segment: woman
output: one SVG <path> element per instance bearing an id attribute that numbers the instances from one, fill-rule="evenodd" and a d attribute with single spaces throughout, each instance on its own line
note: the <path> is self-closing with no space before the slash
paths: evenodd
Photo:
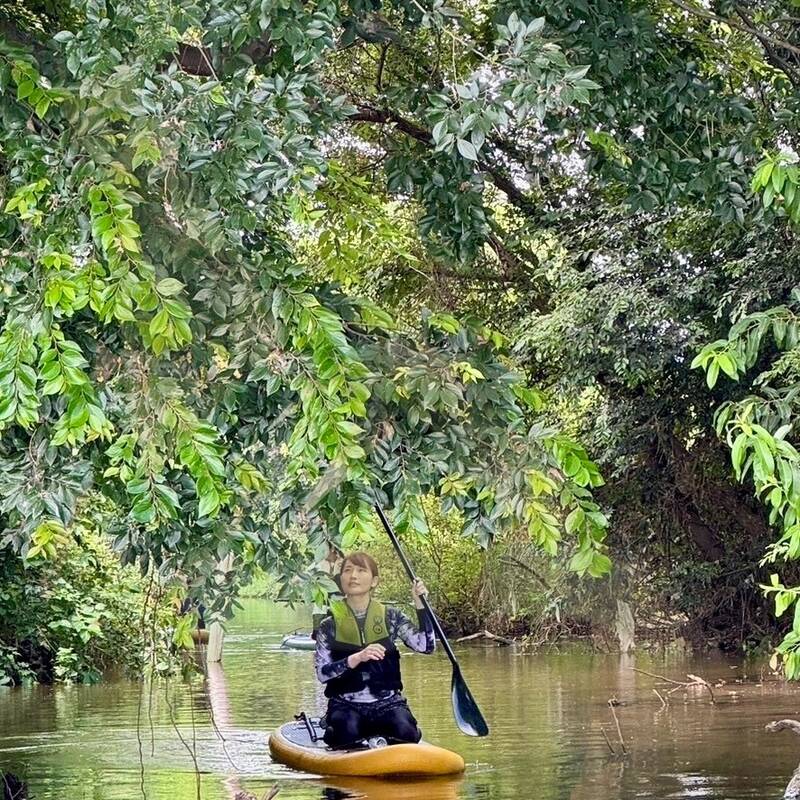
<path id="1" fill-rule="evenodd" d="M 419 579 L 412 587 L 412 596 L 417 612 L 419 629 L 399 610 L 385 607 L 370 596 L 378 584 L 378 566 L 372 557 L 361 551 L 344 557 L 340 574 L 340 584 L 345 599 L 330 603 L 331 614 L 320 625 L 317 637 L 315 662 L 318 679 L 325 685 L 325 694 L 329 699 L 324 740 L 332 748 L 354 747 L 366 739 L 373 747 L 388 743 L 419 742 L 421 733 L 403 695 L 399 660 L 401 655 L 394 643 L 399 637 L 410 649 L 426 654 L 433 653 L 435 646 L 432 624 L 420 598 L 428 592 Z"/>

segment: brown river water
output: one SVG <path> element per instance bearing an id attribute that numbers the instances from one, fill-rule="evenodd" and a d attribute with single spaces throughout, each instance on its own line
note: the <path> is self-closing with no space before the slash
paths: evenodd
<path id="1" fill-rule="evenodd" d="M 450 668 L 443 654 L 403 657 L 406 692 L 427 740 L 461 752 L 467 763 L 467 773 L 455 779 L 420 782 L 324 779 L 298 773 L 270 761 L 266 745 L 267 733 L 302 709 L 320 713 L 325 702 L 313 673 L 311 652 L 280 650 L 281 634 L 307 624 L 308 613 L 249 599 L 230 626 L 222 666 L 188 683 L 175 681 L 150 687 L 114 678 L 96 686 L 0 688 L 0 768 L 25 777 L 32 800 L 232 800 L 240 790 L 261 797 L 273 784 L 281 786 L 276 800 L 344 800 L 348 798 L 412 800 L 632 800 L 636 798 L 707 798 L 711 800 L 778 799 L 800 758 L 800 739 L 791 733 L 769 734 L 763 730 L 767 722 L 800 714 L 800 687 L 759 679 L 759 669 L 740 661 L 672 655 L 598 655 L 571 646 L 556 653 L 521 655 L 508 647 L 456 646 L 464 674 L 490 725 L 491 736 L 478 740 L 461 735 L 453 723 L 449 697 Z M 675 692 L 666 708 L 652 690 L 661 683 L 631 670 L 632 666 L 679 680 L 691 672 L 717 684 L 715 705 L 703 691 Z M 628 753 L 622 757 L 608 701 L 613 696 L 622 703 L 616 709 Z M 610 754 L 603 728 L 619 755 Z"/>

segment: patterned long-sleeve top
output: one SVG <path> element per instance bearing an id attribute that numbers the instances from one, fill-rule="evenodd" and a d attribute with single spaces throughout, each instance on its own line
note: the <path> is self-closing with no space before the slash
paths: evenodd
<path id="1" fill-rule="evenodd" d="M 429 654 L 435 651 L 435 637 L 427 610 L 417 609 L 418 627 L 405 614 L 396 608 L 388 607 L 386 612 L 389 637 L 393 640 L 400 639 L 407 647 L 416 652 Z M 350 669 L 345 658 L 334 660 L 331 648 L 334 637 L 334 625 L 332 617 L 328 617 L 320 625 L 316 640 L 315 663 L 316 673 L 320 682 L 324 683 L 340 676 Z M 388 698 L 399 693 L 394 690 L 385 690 L 377 691 L 366 685 L 361 691 L 341 695 L 343 699 L 353 702 L 369 703 Z M 366 610 L 362 612 L 354 612 L 360 626 L 366 617 Z"/>

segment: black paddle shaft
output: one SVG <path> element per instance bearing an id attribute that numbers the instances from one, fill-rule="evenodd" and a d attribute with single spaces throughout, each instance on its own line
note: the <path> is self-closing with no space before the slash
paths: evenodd
<path id="1" fill-rule="evenodd" d="M 375 508 L 378 515 L 410 580 L 415 583 L 417 577 L 401 546 L 397 537 L 381 507 L 376 504 Z M 454 666 L 460 669 L 458 662 L 436 616 L 435 616 L 426 596 L 422 595 L 420 599 L 429 614 L 436 636 L 440 641 L 449 659 Z"/>
<path id="2" fill-rule="evenodd" d="M 463 733 L 474 736 L 486 736 L 489 732 L 488 726 L 461 673 L 460 667 L 440 624 L 432 610 L 426 596 L 422 595 L 420 599 L 428 613 L 435 633 L 452 664 L 451 695 L 453 710 L 458 726 Z M 416 581 L 416 575 L 382 509 L 376 504 L 375 509 L 411 581 Z"/>

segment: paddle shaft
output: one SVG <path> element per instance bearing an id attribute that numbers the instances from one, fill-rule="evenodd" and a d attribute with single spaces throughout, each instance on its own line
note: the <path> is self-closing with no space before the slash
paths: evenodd
<path id="1" fill-rule="evenodd" d="M 381 507 L 376 503 L 375 509 L 410 580 L 415 583 L 417 577 L 401 546 L 399 541 Z M 434 631 L 454 668 L 460 671 L 460 666 L 444 633 L 439 622 L 428 601 L 427 597 L 423 595 L 419 598 L 429 614 Z"/>

